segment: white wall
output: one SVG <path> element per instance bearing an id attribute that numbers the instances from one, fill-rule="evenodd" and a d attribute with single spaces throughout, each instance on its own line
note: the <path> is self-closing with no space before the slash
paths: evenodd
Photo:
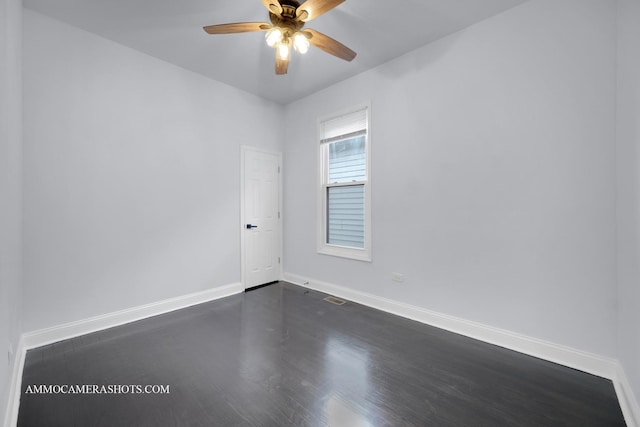
<path id="1" fill-rule="evenodd" d="M 617 199 L 618 217 L 618 285 L 619 301 L 618 336 L 619 356 L 637 398 L 640 398 L 640 167 L 640 0 L 620 0 L 618 15 L 618 62 L 617 145 L 618 195 Z"/>
<path id="2" fill-rule="evenodd" d="M 7 357 L 9 346 L 15 351 L 21 331 L 22 308 L 21 277 L 22 268 L 21 223 L 22 164 L 21 81 L 22 4 L 20 0 L 0 0 L 0 423 L 4 422 L 13 365 L 16 359 L 14 355 Z"/>
<path id="3" fill-rule="evenodd" d="M 533 0 L 504 13 L 290 105 L 286 109 L 285 183 L 285 271 L 607 356 L 615 356 L 616 302 L 615 219 L 615 3 L 601 0 Z M 373 263 L 364 263 L 316 254 L 316 118 L 370 99 L 372 108 Z M 391 272 L 405 273 L 407 281 L 400 285 L 391 282 Z"/>
<path id="4" fill-rule="evenodd" d="M 240 281 L 239 163 L 241 143 L 281 151 L 283 132 L 276 125 L 283 114 L 281 106 L 168 64 L 31 11 L 25 9 L 24 70 L 24 116 L 25 328 L 29 331 L 229 284 Z"/>

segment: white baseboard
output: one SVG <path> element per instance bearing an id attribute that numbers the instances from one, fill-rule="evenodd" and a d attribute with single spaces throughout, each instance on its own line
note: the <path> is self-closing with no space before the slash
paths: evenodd
<path id="1" fill-rule="evenodd" d="M 20 395 L 22 380 L 22 376 L 25 360 L 26 351 L 24 347 L 24 340 L 21 335 L 15 353 L 15 357 L 10 381 L 7 405 L 4 422 L 4 427 L 14 427 L 17 423 Z"/>
<path id="2" fill-rule="evenodd" d="M 26 350 L 86 334 L 113 327 L 198 304 L 233 295 L 245 291 L 241 283 L 231 284 L 195 293 L 185 295 L 161 301 L 101 315 L 90 318 L 68 323 L 23 334 Z"/>
<path id="3" fill-rule="evenodd" d="M 244 286 L 239 282 L 203 291 L 181 296 L 94 317 L 22 334 L 19 341 L 9 394 L 9 401 L 5 418 L 5 427 L 14 427 L 17 422 L 21 390 L 22 374 L 27 350 L 90 333 L 154 316 L 233 295 L 244 291 Z"/>
<path id="4" fill-rule="evenodd" d="M 621 364 L 617 362 L 617 368 L 616 375 L 613 381 L 620 405 L 628 427 L 640 427 L 640 405 L 635 395 Z"/>
<path id="5" fill-rule="evenodd" d="M 370 307 L 492 344 L 549 361 L 611 380 L 614 384 L 628 427 L 640 427 L 640 420 L 638 416 L 638 403 L 618 361 L 614 359 L 593 354 L 569 347 L 471 321 L 444 314 L 340 286 L 291 273 L 284 272 L 282 280 L 329 294 Z"/>

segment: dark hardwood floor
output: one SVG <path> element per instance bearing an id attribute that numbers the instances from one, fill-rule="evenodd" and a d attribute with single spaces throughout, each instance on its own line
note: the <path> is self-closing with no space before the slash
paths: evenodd
<path id="1" fill-rule="evenodd" d="M 264 288 L 31 350 L 26 355 L 18 426 L 317 426 L 346 427 L 402 426 L 625 426 L 611 381 L 348 302 L 340 307 L 322 300 L 326 295 L 281 282 Z M 25 394 L 30 385 L 119 385 L 169 385 L 169 394 Z"/>

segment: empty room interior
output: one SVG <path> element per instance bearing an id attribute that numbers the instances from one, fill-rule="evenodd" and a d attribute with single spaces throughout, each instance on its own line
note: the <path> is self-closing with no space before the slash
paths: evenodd
<path id="1" fill-rule="evenodd" d="M 392 2 L 358 0 L 185 0 L 0 0 L 0 418 L 5 426 L 156 426 L 588 426 L 640 425 L 640 0 L 439 0 Z"/>

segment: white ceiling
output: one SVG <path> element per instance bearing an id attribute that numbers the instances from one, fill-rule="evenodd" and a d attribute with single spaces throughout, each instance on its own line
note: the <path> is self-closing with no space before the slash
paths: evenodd
<path id="1" fill-rule="evenodd" d="M 23 0 L 26 7 L 176 65 L 274 101 L 284 104 L 303 97 L 410 51 L 522 3 L 527 0 L 415 0 L 393 1 L 371 0 L 347 0 L 333 10 L 306 25 L 336 39 L 357 52 L 358 56 L 350 63 L 327 54 L 314 47 L 304 56 L 294 53 L 286 76 L 274 75 L 274 51 L 265 44 L 264 33 L 250 33 L 223 35 L 208 35 L 201 28 L 206 25 L 246 21 L 268 22 L 268 12 L 258 0 Z"/>

